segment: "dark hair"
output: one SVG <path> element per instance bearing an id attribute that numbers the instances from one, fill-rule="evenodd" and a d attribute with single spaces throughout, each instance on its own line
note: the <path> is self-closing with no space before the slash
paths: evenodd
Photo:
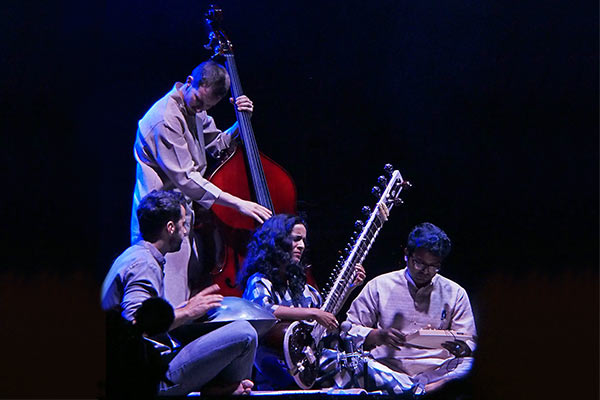
<path id="1" fill-rule="evenodd" d="M 163 379 L 168 368 L 160 353 L 150 341 L 145 340 L 143 334 L 150 336 L 166 333 L 171 325 L 174 318 L 173 308 L 166 300 L 156 297 L 152 297 L 145 300 L 137 310 L 135 314 L 135 324 L 123 318 L 120 311 L 114 308 L 106 312 L 106 398 L 113 399 L 154 399 L 158 392 L 160 383 Z M 155 338 L 162 341 L 164 336 Z"/>
<path id="2" fill-rule="evenodd" d="M 448 255 L 451 249 L 451 241 L 443 230 L 431 223 L 426 222 L 418 225 L 411 231 L 408 237 L 407 248 L 410 256 L 417 248 L 422 248 L 443 259 Z"/>
<path id="3" fill-rule="evenodd" d="M 143 197 L 137 209 L 137 214 L 141 236 L 144 240 L 152 242 L 158 240 L 163 229 L 169 221 L 177 222 L 181 217 L 181 206 L 185 204 L 185 198 L 181 193 L 173 191 L 159 191 L 155 190 Z"/>
<path id="4" fill-rule="evenodd" d="M 225 96 L 229 90 L 230 86 L 230 79 L 226 69 L 222 65 L 210 60 L 199 64 L 192 72 L 193 82 L 193 86 L 197 88 L 200 86 L 210 88 L 214 96 L 221 98 Z"/>
<path id="5" fill-rule="evenodd" d="M 134 315 L 136 326 L 141 333 L 145 333 L 149 336 L 152 336 L 167 332 L 172 324 L 174 319 L 174 311 L 172 306 L 165 300 L 159 297 L 153 297 L 146 299 L 136 311 Z"/>
<path id="6" fill-rule="evenodd" d="M 258 272 L 264 274 L 273 284 L 274 289 L 281 293 L 285 292 L 285 288 L 289 288 L 294 300 L 299 300 L 302 296 L 306 280 L 305 266 L 300 262 L 292 263 L 290 253 L 292 246 L 290 235 L 295 225 L 300 224 L 306 227 L 306 223 L 301 217 L 285 214 L 278 214 L 269 219 L 255 231 L 248 245 L 248 252 L 238 280 L 241 286 L 245 288 L 249 277 Z M 280 278 L 279 269 L 285 265 L 287 279 Z"/>

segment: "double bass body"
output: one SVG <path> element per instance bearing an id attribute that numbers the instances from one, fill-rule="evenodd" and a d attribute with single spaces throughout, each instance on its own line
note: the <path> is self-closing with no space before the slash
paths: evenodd
<path id="1" fill-rule="evenodd" d="M 237 274 L 241 267 L 246 254 L 246 247 L 252 232 L 256 227 L 256 223 L 252 218 L 241 215 L 233 209 L 215 204 L 212 208 L 213 217 L 213 228 L 216 235 L 212 235 L 214 243 L 205 252 L 205 262 L 212 266 L 213 280 L 220 285 L 222 295 L 227 296 L 242 296 L 241 288 L 236 284 Z M 296 187 L 289 173 L 268 157 L 260 152 L 260 159 L 273 205 L 274 212 L 296 214 Z M 248 178 L 247 165 L 244 152 L 238 149 L 233 156 L 217 169 L 210 178 L 211 182 L 225 191 L 243 199 L 249 199 L 256 198 Z"/>

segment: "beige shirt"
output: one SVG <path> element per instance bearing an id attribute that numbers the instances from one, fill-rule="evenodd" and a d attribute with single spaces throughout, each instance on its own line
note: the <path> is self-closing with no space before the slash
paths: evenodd
<path id="1" fill-rule="evenodd" d="M 133 198 L 131 226 L 132 244 L 140 239 L 136 209 L 141 199 L 153 190 L 168 190 L 177 189 L 183 193 L 190 202 L 195 201 L 208 210 L 221 194 L 221 190 L 204 178 L 207 166 L 206 151 L 216 156 L 223 150 L 229 147 L 236 132 L 237 123 L 225 132 L 221 132 L 216 126 L 213 119 L 205 111 L 189 116 L 180 89 L 183 84 L 178 82 L 168 94 L 155 103 L 139 122 L 134 149 L 134 156 L 137 162 L 135 187 Z"/>
<path id="2" fill-rule="evenodd" d="M 428 286 L 421 288 L 415 286 L 405 268 L 379 276 L 367 283 L 361 292 L 353 302 L 347 314 L 347 320 L 353 324 L 349 333 L 355 337 L 356 345 L 361 345 L 368 334 L 374 329 L 396 328 L 405 334 L 410 334 L 422 328 L 447 329 L 460 331 L 475 336 L 476 330 L 472 311 L 467 292 L 456 283 L 440 275 L 436 275 Z M 407 347 L 397 350 L 387 346 L 379 346 L 370 351 L 374 358 L 394 370 L 413 376 L 424 371 L 440 365 L 445 361 L 454 357 L 446 349 L 423 349 Z M 475 342 L 467 342 L 469 346 L 474 350 Z"/>

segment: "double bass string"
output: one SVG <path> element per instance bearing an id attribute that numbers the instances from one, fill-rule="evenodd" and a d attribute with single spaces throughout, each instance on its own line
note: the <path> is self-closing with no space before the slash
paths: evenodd
<path id="1" fill-rule="evenodd" d="M 268 208 L 274 212 L 274 210 L 266 180 L 260 159 L 260 155 L 250 122 L 248 113 L 240 112 L 236 109 L 236 113 L 239 122 L 243 140 L 245 144 L 250 170 L 258 203 Z M 234 58 L 232 54 L 225 54 L 226 63 L 231 79 L 232 90 L 234 98 L 236 98 L 243 94 L 240 81 L 237 73 L 237 69 Z"/>

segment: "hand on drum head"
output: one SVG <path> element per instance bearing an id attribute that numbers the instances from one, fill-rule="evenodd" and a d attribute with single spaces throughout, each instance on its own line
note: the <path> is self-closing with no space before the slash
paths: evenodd
<path id="1" fill-rule="evenodd" d="M 192 319 L 196 319 L 205 315 L 207 311 L 220 306 L 223 299 L 223 296 L 218 293 L 220 289 L 219 285 L 215 284 L 198 293 L 187 301 L 182 308 L 188 318 Z"/>

